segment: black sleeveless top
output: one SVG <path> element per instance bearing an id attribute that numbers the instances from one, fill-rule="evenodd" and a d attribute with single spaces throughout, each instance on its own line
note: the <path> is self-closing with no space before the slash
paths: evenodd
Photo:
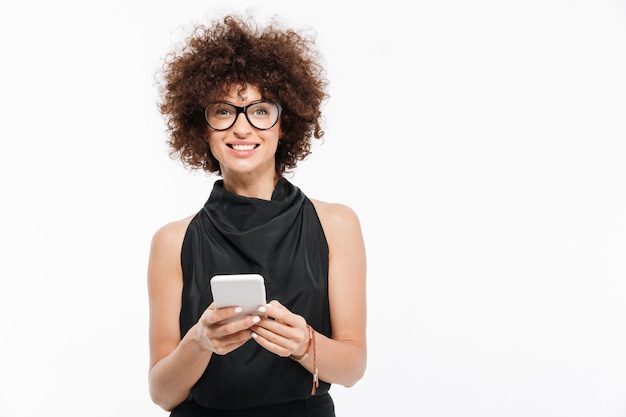
<path id="1" fill-rule="evenodd" d="M 181 337 L 194 325 L 213 300 L 210 288 L 210 277 L 219 274 L 258 273 L 264 277 L 268 302 L 276 299 L 296 314 L 301 315 L 317 331 L 329 337 L 331 332 L 328 292 L 328 245 L 319 219 L 312 203 L 301 191 L 283 178 L 278 182 L 270 201 L 240 196 L 223 189 L 223 180 L 216 180 L 210 196 L 203 208 L 190 222 L 183 242 L 181 256 L 183 279 L 182 306 L 180 316 Z M 252 339 L 241 347 L 226 355 L 213 354 L 203 375 L 192 389 L 189 399 L 208 408 L 227 409 L 240 409 L 284 402 L 311 397 L 312 375 L 296 361 L 278 356 L 261 347 Z M 328 392 L 330 385 L 321 380 L 316 395 L 322 395 Z"/>

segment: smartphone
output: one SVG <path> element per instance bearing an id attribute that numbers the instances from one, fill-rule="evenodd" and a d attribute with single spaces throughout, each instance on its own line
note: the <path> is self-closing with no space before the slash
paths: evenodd
<path id="1" fill-rule="evenodd" d="M 266 304 L 266 294 L 264 282 L 264 278 L 259 274 L 234 274 L 230 275 L 216 275 L 211 278 L 210 283 L 214 301 L 216 308 L 231 307 L 238 306 L 242 308 L 242 312 L 230 319 L 225 320 L 225 322 L 230 322 L 249 315 L 256 315 L 260 306 Z"/>

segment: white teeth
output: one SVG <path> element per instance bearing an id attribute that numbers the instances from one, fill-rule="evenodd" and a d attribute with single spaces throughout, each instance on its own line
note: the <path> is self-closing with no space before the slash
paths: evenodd
<path id="1" fill-rule="evenodd" d="M 238 145 L 232 145 L 233 149 L 239 151 L 246 151 L 251 150 L 255 148 L 255 145 L 248 145 L 240 144 Z"/>

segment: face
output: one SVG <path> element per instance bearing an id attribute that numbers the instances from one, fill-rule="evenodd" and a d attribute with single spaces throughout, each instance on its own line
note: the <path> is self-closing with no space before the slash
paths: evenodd
<path id="1" fill-rule="evenodd" d="M 246 118 L 245 114 L 240 113 L 232 127 L 222 131 L 217 131 L 207 126 L 208 141 L 212 153 L 219 162 L 223 178 L 234 176 L 253 176 L 257 178 L 269 177 L 273 180 L 275 176 L 275 155 L 280 135 L 280 119 L 272 128 L 265 130 L 260 130 L 252 126 Z M 262 99 L 260 91 L 254 85 L 248 85 L 245 90 L 239 90 L 238 85 L 231 89 L 229 93 L 222 101 L 241 107 Z"/>

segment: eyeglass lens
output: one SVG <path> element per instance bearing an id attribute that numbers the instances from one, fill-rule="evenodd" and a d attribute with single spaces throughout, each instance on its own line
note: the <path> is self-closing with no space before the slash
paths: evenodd
<path id="1" fill-rule="evenodd" d="M 276 123 L 280 113 L 278 105 L 275 103 L 263 101 L 264 102 L 253 103 L 244 107 L 238 107 L 227 103 L 221 102 L 210 104 L 205 110 L 205 116 L 208 123 L 213 129 L 220 130 L 225 130 L 229 128 L 234 124 L 239 113 L 244 112 L 247 119 L 252 126 L 258 129 L 264 130 L 273 127 Z"/>

